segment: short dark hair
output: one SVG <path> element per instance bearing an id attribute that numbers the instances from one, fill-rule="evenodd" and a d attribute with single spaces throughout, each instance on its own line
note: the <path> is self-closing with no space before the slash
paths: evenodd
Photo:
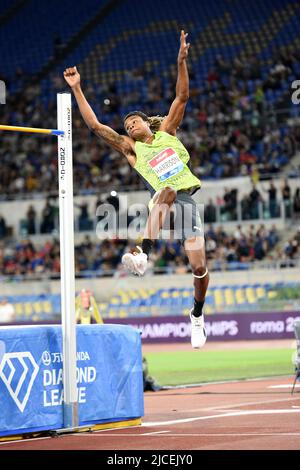
<path id="1" fill-rule="evenodd" d="M 144 121 L 148 122 L 149 120 L 148 116 L 144 113 L 140 111 L 133 111 L 129 113 L 124 117 L 123 121 L 125 124 L 125 122 L 129 117 L 134 116 L 140 116 Z"/>

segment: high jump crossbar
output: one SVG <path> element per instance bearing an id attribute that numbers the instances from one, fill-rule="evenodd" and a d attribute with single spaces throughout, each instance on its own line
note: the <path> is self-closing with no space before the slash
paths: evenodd
<path id="1" fill-rule="evenodd" d="M 59 210 L 60 244 L 61 286 L 61 303 L 62 325 L 63 353 L 63 375 L 64 399 L 63 403 L 64 421 L 64 428 L 69 429 L 78 427 L 79 422 L 78 417 L 78 407 L 76 373 L 76 329 L 75 306 L 75 281 L 74 258 L 74 227 L 73 204 L 73 174 L 72 151 L 72 124 L 71 93 L 59 93 L 57 96 L 57 119 L 58 129 L 44 129 L 14 126 L 0 125 L 0 130 L 31 133 L 45 134 L 57 136 L 58 140 L 58 170 L 59 192 Z"/>
<path id="2" fill-rule="evenodd" d="M 4 125 L 0 125 L 0 130 L 13 131 L 17 132 L 30 133 L 35 133 L 53 135 L 59 136 L 60 135 L 64 135 L 64 131 L 62 130 L 50 129 L 36 128 L 24 127 L 14 126 Z"/>

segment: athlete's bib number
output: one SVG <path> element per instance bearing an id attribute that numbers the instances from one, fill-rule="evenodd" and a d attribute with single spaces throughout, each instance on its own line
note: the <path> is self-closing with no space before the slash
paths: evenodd
<path id="1" fill-rule="evenodd" d="M 154 171 L 160 180 L 163 181 L 173 176 L 178 173 L 184 169 L 184 165 L 175 151 L 171 148 L 168 148 L 162 151 L 149 161 L 150 166 Z"/>

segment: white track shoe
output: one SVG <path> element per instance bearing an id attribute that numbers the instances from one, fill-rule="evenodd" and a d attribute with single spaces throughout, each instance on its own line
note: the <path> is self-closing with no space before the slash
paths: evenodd
<path id="1" fill-rule="evenodd" d="M 192 315 L 193 309 L 190 311 L 191 329 L 191 344 L 193 348 L 198 349 L 204 346 L 205 343 L 207 338 L 204 321 L 204 317 L 203 313 L 200 317 L 196 317 Z"/>
<path id="2" fill-rule="evenodd" d="M 135 274 L 139 276 L 142 276 L 145 272 L 147 268 L 147 256 L 142 250 L 140 247 L 137 247 L 140 252 L 138 253 L 127 253 L 122 256 L 122 264 L 130 271 Z"/>

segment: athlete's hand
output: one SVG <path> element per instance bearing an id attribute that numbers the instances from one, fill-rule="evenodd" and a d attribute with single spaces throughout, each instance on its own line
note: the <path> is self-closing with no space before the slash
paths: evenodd
<path id="1" fill-rule="evenodd" d="M 178 62 L 181 63 L 186 59 L 188 55 L 188 51 L 190 46 L 190 43 L 187 43 L 186 40 L 188 33 L 185 33 L 184 30 L 181 30 L 180 43 L 180 47 L 178 55 Z"/>
<path id="2" fill-rule="evenodd" d="M 67 68 L 64 72 L 64 78 L 71 88 L 73 88 L 80 84 L 80 75 L 78 71 L 77 70 L 76 65 L 75 67 Z"/>

